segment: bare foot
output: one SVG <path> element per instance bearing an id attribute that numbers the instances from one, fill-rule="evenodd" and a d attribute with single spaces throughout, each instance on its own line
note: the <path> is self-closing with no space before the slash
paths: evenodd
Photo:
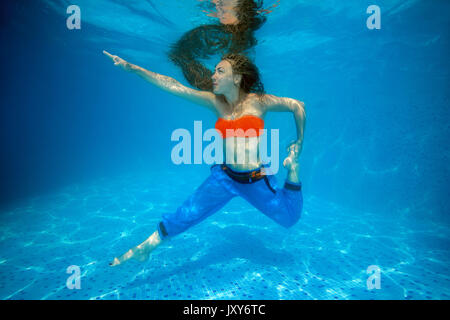
<path id="1" fill-rule="evenodd" d="M 122 255 L 118 257 L 114 258 L 114 260 L 108 264 L 111 266 L 116 266 L 121 264 L 131 259 L 136 260 L 140 262 L 144 262 L 148 260 L 150 254 L 161 242 L 158 231 L 155 231 L 149 238 L 142 243 L 137 246 L 132 248 Z"/>
<path id="2" fill-rule="evenodd" d="M 298 152 L 293 151 L 295 150 L 290 150 L 289 155 L 285 160 L 284 159 L 283 165 L 288 171 L 288 173 L 287 180 L 294 183 L 300 183 L 300 165 L 298 160 L 299 156 Z"/>

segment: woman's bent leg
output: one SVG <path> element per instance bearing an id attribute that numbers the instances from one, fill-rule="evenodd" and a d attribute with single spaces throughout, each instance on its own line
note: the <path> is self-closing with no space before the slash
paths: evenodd
<path id="1" fill-rule="evenodd" d="M 266 176 L 265 178 L 250 185 L 239 187 L 240 195 L 255 207 L 267 216 L 282 226 L 288 228 L 296 224 L 300 218 L 303 205 L 303 200 L 301 187 L 301 183 L 294 183 L 287 181 L 286 182 L 283 188 L 279 188 L 277 185 L 275 176 Z"/>

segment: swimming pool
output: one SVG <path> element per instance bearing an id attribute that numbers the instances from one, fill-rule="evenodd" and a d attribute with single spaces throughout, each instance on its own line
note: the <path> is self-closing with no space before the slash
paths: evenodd
<path id="1" fill-rule="evenodd" d="M 308 117 L 304 149 L 301 157 L 304 203 L 301 221 L 288 230 L 279 226 L 241 199 L 234 199 L 213 216 L 158 248 L 147 263 L 130 262 L 114 269 L 107 266 L 111 259 L 146 239 L 153 232 L 163 213 L 175 210 L 209 174 L 209 164 L 176 166 L 171 160 L 171 133 L 178 128 L 193 129 L 195 120 L 203 120 L 203 127 L 214 127 L 214 114 L 161 92 L 139 78 L 114 69 L 101 53 L 104 49 L 155 72 L 171 76 L 185 83 L 183 75 L 167 58 L 168 49 L 184 32 L 201 24 L 215 22 L 202 11 L 211 9 L 204 1 L 103 1 L 77 1 L 81 11 L 81 30 L 68 30 L 66 24 L 68 1 L 37 1 L 33 4 L 9 3 L 1 34 L 3 43 L 9 44 L 0 54 L 7 63 L 3 77 L 1 131 L 3 153 L 0 218 L 0 299 L 358 299 L 450 299 L 449 249 L 450 243 L 447 184 L 449 176 L 448 126 L 449 42 L 449 3 L 406 0 L 364 1 L 280 1 L 256 35 L 259 43 L 250 51 L 260 69 L 267 92 L 305 100 Z M 288 146 L 295 134 L 294 122 L 286 114 L 274 113 L 267 117 L 267 127 L 280 129 L 280 146 Z M 368 6 L 374 4 L 381 8 L 381 29 L 367 29 Z M 71 287 L 73 271 L 72 265 L 80 272 L 78 287 Z M 287 173 L 282 167 L 276 175 L 280 186 Z M 278 1 L 265 1 L 266 8 Z"/>

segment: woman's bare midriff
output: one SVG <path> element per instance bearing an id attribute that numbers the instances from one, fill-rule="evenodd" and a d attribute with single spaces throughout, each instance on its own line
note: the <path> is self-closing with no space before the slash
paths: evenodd
<path id="1" fill-rule="evenodd" d="M 228 137 L 223 140 L 224 156 L 224 162 L 228 167 L 234 171 L 249 171 L 257 169 L 261 167 L 261 163 L 258 152 L 260 137 Z"/>

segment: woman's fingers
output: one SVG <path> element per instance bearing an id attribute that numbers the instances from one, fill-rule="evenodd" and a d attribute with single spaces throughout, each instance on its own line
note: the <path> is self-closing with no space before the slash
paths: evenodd
<path id="1" fill-rule="evenodd" d="M 103 53 L 113 60 L 114 64 L 115 65 L 119 65 L 122 60 L 122 59 L 115 55 L 113 55 L 108 52 L 104 50 L 103 49 Z"/>
<path id="2" fill-rule="evenodd" d="M 103 53 L 112 59 L 114 59 L 115 56 L 112 55 L 108 52 L 104 50 L 103 49 Z"/>
<path id="3" fill-rule="evenodd" d="M 121 59 L 117 56 L 116 55 L 112 55 L 108 52 L 104 50 L 103 53 L 109 57 L 114 61 L 115 65 L 119 64 Z"/>
<path id="4" fill-rule="evenodd" d="M 284 158 L 283 165 L 286 169 L 289 169 L 291 164 L 292 164 L 292 159 L 290 157 L 287 157 L 285 160 Z"/>
<path id="5" fill-rule="evenodd" d="M 291 143 L 287 148 L 287 152 L 294 152 L 295 154 L 299 153 L 299 146 L 298 144 L 294 142 L 295 143 Z"/>

